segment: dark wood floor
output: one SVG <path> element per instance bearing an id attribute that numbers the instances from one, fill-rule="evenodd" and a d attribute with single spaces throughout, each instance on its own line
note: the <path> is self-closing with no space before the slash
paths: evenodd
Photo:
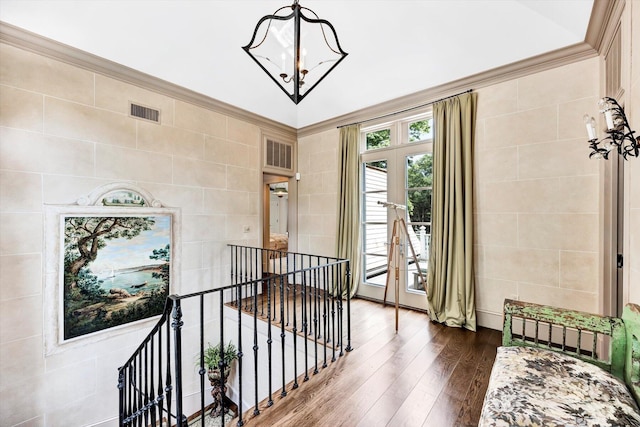
<path id="1" fill-rule="evenodd" d="M 395 332 L 395 308 L 363 300 L 354 300 L 352 304 L 352 351 L 315 375 L 295 390 L 289 390 L 284 398 L 278 397 L 271 408 L 262 408 L 259 416 L 246 415 L 244 420 L 247 427 L 260 426 L 350 426 L 372 427 L 383 426 L 432 426 L 437 427 L 477 425 L 484 395 L 497 347 L 500 343 L 501 332 L 488 329 L 479 329 L 477 333 L 432 323 L 424 313 L 401 309 L 399 321 L 399 332 Z"/>

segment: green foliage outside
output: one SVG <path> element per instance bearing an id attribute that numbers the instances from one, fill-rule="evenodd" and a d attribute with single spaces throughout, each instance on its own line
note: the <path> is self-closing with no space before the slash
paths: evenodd
<path id="1" fill-rule="evenodd" d="M 431 222 L 431 203 L 433 172 L 433 158 L 431 154 L 426 154 L 421 156 L 409 157 L 407 160 L 408 164 L 407 171 L 408 195 L 407 206 L 410 222 Z"/>
<path id="2" fill-rule="evenodd" d="M 426 119 L 420 121 L 414 122 L 409 125 L 409 142 L 414 142 L 422 140 L 428 137 L 431 133 L 431 120 Z"/>
<path id="3" fill-rule="evenodd" d="M 366 133 L 366 149 L 368 150 L 382 148 L 390 146 L 390 129 L 384 129 L 378 131 Z M 387 169 L 387 160 L 382 160 L 380 161 L 370 162 L 369 165 L 375 167 L 385 170 Z"/>
<path id="4" fill-rule="evenodd" d="M 410 222 L 431 222 L 431 206 L 433 163 L 433 158 L 431 154 L 426 154 L 421 156 L 412 156 L 407 158 L 407 180 L 408 196 L 407 205 Z M 369 150 L 390 147 L 391 130 L 388 128 L 366 133 L 366 149 Z M 408 132 L 409 142 L 421 141 L 431 136 L 431 118 L 409 123 Z M 387 170 L 387 160 L 380 160 L 367 163 L 368 166 Z"/>

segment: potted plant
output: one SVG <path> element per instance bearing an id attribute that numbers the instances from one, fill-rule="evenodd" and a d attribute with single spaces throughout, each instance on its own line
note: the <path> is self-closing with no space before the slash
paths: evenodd
<path id="1" fill-rule="evenodd" d="M 208 346 L 204 351 L 204 365 L 207 369 L 209 379 L 212 384 L 221 380 L 221 376 L 220 367 L 224 368 L 224 378 L 226 379 L 230 372 L 232 362 L 238 358 L 238 352 L 235 346 L 232 342 L 229 342 L 222 350 L 222 343 L 214 346 L 210 344 Z"/>

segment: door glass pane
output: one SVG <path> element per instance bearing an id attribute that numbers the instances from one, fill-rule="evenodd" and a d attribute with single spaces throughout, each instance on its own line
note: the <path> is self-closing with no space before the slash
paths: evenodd
<path id="1" fill-rule="evenodd" d="M 408 274 L 407 287 L 408 291 L 424 291 L 424 285 L 422 279 L 426 279 L 426 273 L 429 254 L 431 217 L 432 179 L 433 160 L 431 154 L 420 154 L 406 157 L 406 197 L 408 222 L 407 227 L 412 247 L 415 254 L 411 252 L 411 247 L 407 248 L 407 268 Z M 416 263 L 419 265 L 422 276 L 418 270 Z"/>
<path id="2" fill-rule="evenodd" d="M 380 148 L 389 147 L 390 145 L 390 139 L 391 133 L 390 128 L 380 130 L 366 133 L 366 149 L 369 150 Z"/>
<path id="3" fill-rule="evenodd" d="M 387 200 L 387 161 L 382 159 L 377 161 L 363 163 L 363 228 L 363 261 L 364 281 L 371 284 L 384 286 L 386 282 L 387 266 L 387 209 L 377 202 Z"/>

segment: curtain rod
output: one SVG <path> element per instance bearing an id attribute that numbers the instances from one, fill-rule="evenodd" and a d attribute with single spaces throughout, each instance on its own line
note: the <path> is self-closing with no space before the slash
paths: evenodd
<path id="1" fill-rule="evenodd" d="M 431 105 L 444 100 L 458 96 L 463 94 L 472 92 L 472 89 L 468 89 L 468 90 L 452 95 L 433 101 L 423 104 L 412 107 L 402 110 L 390 113 L 376 117 L 348 124 L 337 126 L 337 128 L 340 128 L 369 122 L 399 114 L 421 108 L 426 106 Z"/>

